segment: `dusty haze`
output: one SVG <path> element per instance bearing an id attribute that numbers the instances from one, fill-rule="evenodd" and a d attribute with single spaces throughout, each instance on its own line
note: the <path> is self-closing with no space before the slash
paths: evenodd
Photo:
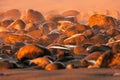
<path id="1" fill-rule="evenodd" d="M 119 1 L 120 3 L 120 0 L 0 0 L 0 10 L 3 11 L 15 8 L 17 9 L 24 10 L 30 8 L 43 12 L 47 12 L 52 10 L 56 10 L 61 11 L 69 9 L 74 9 L 82 11 L 91 10 L 93 11 L 94 9 L 94 11 L 99 10 L 120 10 L 119 7 L 120 9 Z"/>

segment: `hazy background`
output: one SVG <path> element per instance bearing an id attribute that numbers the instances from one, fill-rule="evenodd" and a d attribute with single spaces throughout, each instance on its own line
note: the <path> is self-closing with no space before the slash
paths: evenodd
<path id="1" fill-rule="evenodd" d="M 74 9 L 82 11 L 90 10 L 94 11 L 101 10 L 109 9 L 107 10 L 118 10 L 119 12 L 120 8 L 119 10 L 120 6 L 120 0 L 0 0 L 0 11 L 3 11 L 15 8 L 16 9 L 24 10 L 30 8 L 41 11 L 42 12 L 47 12 L 51 10 L 56 10 L 61 11 L 69 9 Z"/>

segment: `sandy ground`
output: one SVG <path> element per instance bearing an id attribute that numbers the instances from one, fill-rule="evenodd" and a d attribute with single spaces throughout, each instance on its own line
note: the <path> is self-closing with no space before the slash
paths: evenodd
<path id="1" fill-rule="evenodd" d="M 43 70 L 27 69 L 20 69 L 8 70 L 0 71 L 0 80 L 120 80 L 120 75 L 113 75 L 116 73 L 120 73 L 120 69 L 91 69 L 81 68 L 79 69 L 67 70 L 63 70 L 47 71 Z"/>

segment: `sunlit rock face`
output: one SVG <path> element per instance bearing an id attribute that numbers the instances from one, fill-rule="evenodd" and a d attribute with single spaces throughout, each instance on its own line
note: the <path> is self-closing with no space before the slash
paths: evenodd
<path id="1" fill-rule="evenodd" d="M 26 45 L 20 48 L 16 54 L 17 59 L 20 60 L 33 59 L 40 57 L 42 57 L 46 55 L 50 55 L 51 56 L 52 55 L 50 51 L 46 48 L 42 46 L 39 45 L 29 44 L 27 45 Z"/>
<path id="2" fill-rule="evenodd" d="M 31 22 L 36 24 L 40 24 L 40 23 L 44 22 L 45 18 L 44 20 L 44 17 L 41 12 L 36 11 L 31 9 L 27 9 L 29 10 L 26 10 L 25 14 L 23 14 L 22 18 L 25 23 L 31 23 Z"/>
<path id="3" fill-rule="evenodd" d="M 55 62 L 48 64 L 45 68 L 45 70 L 51 71 L 52 70 L 65 69 L 65 65 L 61 62 Z"/>
<path id="4" fill-rule="evenodd" d="M 45 57 L 40 57 L 38 58 L 37 58 L 30 60 L 30 64 L 36 64 L 36 65 L 40 67 L 38 68 L 45 68 L 48 64 L 52 63 L 52 61 Z"/>
<path id="5" fill-rule="evenodd" d="M 93 15 L 89 18 L 88 25 L 91 27 L 97 26 L 103 28 L 109 29 L 110 28 L 116 27 L 115 19 L 112 17 L 106 16 L 104 15 L 97 14 Z"/>
<path id="6" fill-rule="evenodd" d="M 9 32 L 9 30 L 5 27 L 0 27 L 0 32 Z"/>
<path id="7" fill-rule="evenodd" d="M 10 10 L 9 10 L 3 13 L 3 18 L 6 19 L 10 19 L 15 20 L 20 18 L 21 16 L 21 12 L 17 9 L 12 9 Z"/>
<path id="8" fill-rule="evenodd" d="M 115 10 L 102 10 L 94 11 L 90 10 L 92 11 L 82 11 L 78 14 L 76 16 L 77 21 L 80 23 L 87 24 L 88 20 L 89 20 L 90 16 L 97 14 L 102 15 L 110 16 L 116 19 L 119 19 L 120 18 L 120 14 L 119 11 Z"/>

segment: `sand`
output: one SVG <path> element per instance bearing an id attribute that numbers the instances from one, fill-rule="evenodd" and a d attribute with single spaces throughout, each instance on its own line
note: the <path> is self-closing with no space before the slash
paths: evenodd
<path id="1" fill-rule="evenodd" d="M 47 71 L 43 70 L 29 69 L 18 69 L 6 70 L 0 71 L 0 80 L 120 80 L 120 75 L 117 73 L 120 73 L 120 69 L 94 69 L 78 68 L 80 69 L 65 70 L 61 70 Z M 116 74 L 118 75 L 115 75 Z"/>

